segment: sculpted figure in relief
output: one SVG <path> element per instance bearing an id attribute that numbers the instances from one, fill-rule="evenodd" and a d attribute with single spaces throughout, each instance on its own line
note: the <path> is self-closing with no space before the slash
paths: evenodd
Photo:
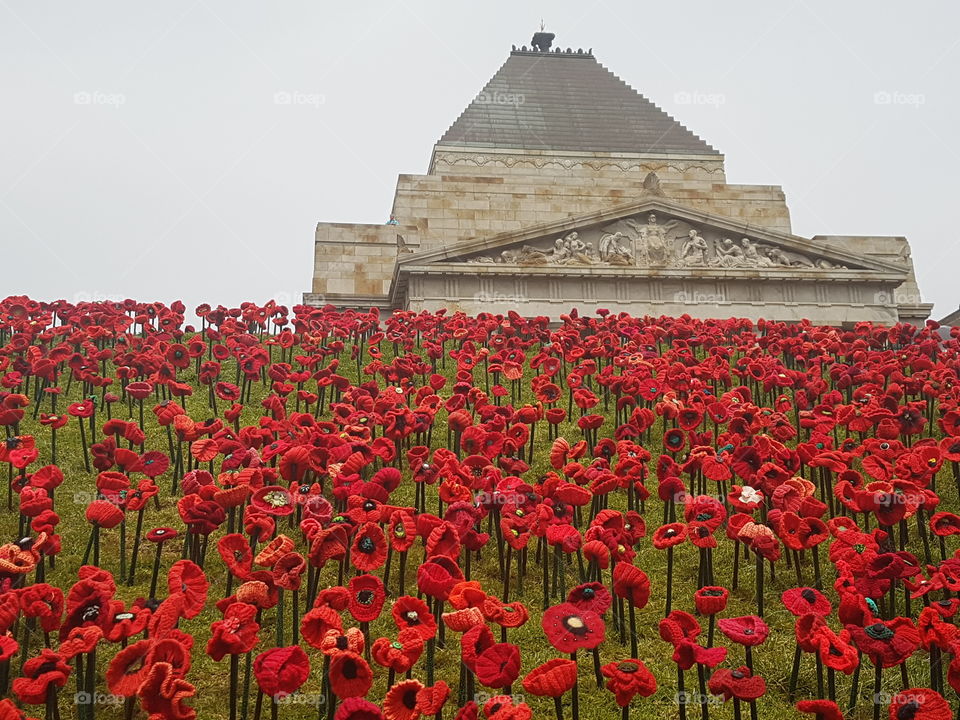
<path id="1" fill-rule="evenodd" d="M 700 236 L 695 229 L 688 230 L 688 235 L 681 248 L 680 259 L 682 265 L 706 266 L 707 262 L 707 258 L 708 246 L 704 238 Z"/>

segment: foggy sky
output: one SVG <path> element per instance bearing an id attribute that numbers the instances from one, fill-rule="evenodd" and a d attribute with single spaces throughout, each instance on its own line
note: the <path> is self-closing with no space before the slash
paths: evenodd
<path id="1" fill-rule="evenodd" d="M 313 232 L 317 221 L 378 223 L 387 221 L 398 173 L 425 173 L 432 146 L 505 60 L 512 44 L 528 44 L 542 17 L 560 47 L 591 48 L 601 63 L 726 155 L 727 182 L 782 185 L 796 234 L 905 235 L 911 242 L 921 290 L 938 318 L 960 305 L 955 208 L 960 150 L 960 103 L 956 87 L 960 58 L 959 9 L 955 2 L 726 2 L 643 3 L 600 0 L 533 2 L 277 2 L 170 0 L 164 3 L 0 1 L 0 239 L 4 272 L 0 295 L 28 294 L 40 300 L 122 298 L 236 305 L 243 300 L 298 302 L 312 275 Z"/>

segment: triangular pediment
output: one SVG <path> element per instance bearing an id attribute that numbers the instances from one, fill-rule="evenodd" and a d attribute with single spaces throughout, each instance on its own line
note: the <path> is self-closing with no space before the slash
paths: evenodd
<path id="1" fill-rule="evenodd" d="M 652 193 L 638 201 L 587 214 L 486 237 L 467 240 L 439 249 L 403 255 L 398 261 L 400 269 L 439 264 L 538 267 L 562 269 L 586 266 L 657 271 L 714 269 L 725 272 L 768 270 L 774 274 L 781 272 L 841 271 L 907 274 L 905 266 L 848 252 L 842 248 L 701 211 Z"/>

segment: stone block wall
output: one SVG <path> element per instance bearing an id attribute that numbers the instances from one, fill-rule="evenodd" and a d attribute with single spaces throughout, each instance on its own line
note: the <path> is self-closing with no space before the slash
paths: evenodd
<path id="1" fill-rule="evenodd" d="M 381 297 L 389 294 L 399 247 L 397 235 L 402 235 L 410 244 L 409 250 L 417 250 L 417 241 L 410 229 L 392 225 L 377 225 L 334 223 L 319 223 L 316 230 L 314 268 L 312 291 L 314 295 L 332 300 L 348 296 Z"/>

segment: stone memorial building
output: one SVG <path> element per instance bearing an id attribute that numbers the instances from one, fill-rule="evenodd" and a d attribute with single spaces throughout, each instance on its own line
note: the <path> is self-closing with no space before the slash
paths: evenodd
<path id="1" fill-rule="evenodd" d="M 793 234 L 785 196 L 780 186 L 731 184 L 725 176 L 724 156 L 600 64 L 591 51 L 551 48 L 552 34 L 536 33 L 532 46 L 516 49 L 434 147 L 426 175 L 399 175 L 388 224 L 319 223 L 316 230 L 313 286 L 304 303 L 366 308 L 520 313 L 555 318 L 575 307 L 590 314 L 598 307 L 639 315 L 680 315 L 798 320 L 837 325 L 866 320 L 887 324 L 927 319 L 932 306 L 920 300 L 907 239 L 893 236 L 800 236 Z"/>

